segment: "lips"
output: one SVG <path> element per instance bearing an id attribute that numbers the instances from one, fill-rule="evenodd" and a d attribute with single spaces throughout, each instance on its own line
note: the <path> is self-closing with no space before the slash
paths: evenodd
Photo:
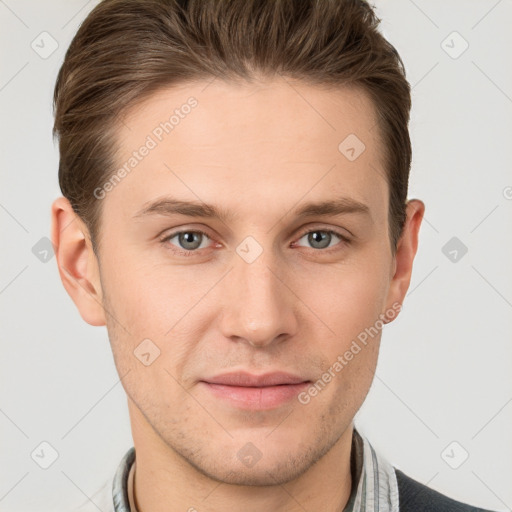
<path id="1" fill-rule="evenodd" d="M 284 372 L 274 372 L 260 375 L 256 375 L 245 372 L 235 372 L 216 376 L 200 381 L 200 386 L 212 396 L 234 407 L 249 410 L 268 410 L 277 408 L 291 401 L 308 386 L 310 381 L 299 376 Z"/>
<path id="2" fill-rule="evenodd" d="M 265 387 L 281 385 L 288 385 L 299 384 L 305 382 L 309 382 L 308 379 L 285 372 L 274 372 L 260 375 L 256 375 L 245 372 L 233 372 L 205 379 L 203 381 L 208 383 L 242 387 Z"/>

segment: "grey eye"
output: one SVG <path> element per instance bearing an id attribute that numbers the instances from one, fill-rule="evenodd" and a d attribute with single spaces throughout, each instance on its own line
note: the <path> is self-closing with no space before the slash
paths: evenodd
<path id="1" fill-rule="evenodd" d="M 178 241 L 180 245 L 183 249 L 190 250 L 194 250 L 200 247 L 203 235 L 202 233 L 190 231 L 185 231 L 174 235 L 178 237 Z"/>
<path id="2" fill-rule="evenodd" d="M 344 239 L 341 236 L 334 232 L 329 230 L 320 230 L 316 229 L 308 232 L 303 235 L 300 240 L 307 237 L 307 242 L 312 248 L 317 249 L 324 249 L 330 246 L 332 241 L 336 242 L 336 237 L 339 241 Z"/>
<path id="3" fill-rule="evenodd" d="M 329 246 L 332 238 L 332 234 L 324 231 L 313 231 L 308 234 L 308 242 L 315 248 L 321 249 Z"/>

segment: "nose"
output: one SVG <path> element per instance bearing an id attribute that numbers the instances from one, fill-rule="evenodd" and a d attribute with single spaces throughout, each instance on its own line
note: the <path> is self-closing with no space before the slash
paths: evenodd
<path id="1" fill-rule="evenodd" d="M 253 262 L 249 263 L 235 253 L 233 259 L 234 267 L 224 281 L 224 286 L 221 312 L 220 327 L 224 336 L 233 340 L 247 343 L 254 347 L 263 348 L 273 343 L 277 343 L 295 334 L 297 330 L 297 319 L 296 315 L 297 299 L 289 287 L 288 273 L 279 267 L 269 251 L 265 251 Z"/>

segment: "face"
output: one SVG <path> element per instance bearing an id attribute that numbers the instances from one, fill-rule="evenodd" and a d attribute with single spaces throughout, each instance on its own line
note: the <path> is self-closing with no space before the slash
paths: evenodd
<path id="1" fill-rule="evenodd" d="M 130 414 L 136 429 L 172 450 L 204 474 L 221 481 L 257 485 L 283 483 L 302 474 L 334 446 L 349 426 L 367 394 L 375 369 L 384 315 L 394 316 L 406 290 L 392 284 L 397 264 L 390 247 L 388 223 L 388 187 L 385 179 L 376 117 L 371 101 L 360 91 L 350 89 L 326 90 L 303 84 L 277 81 L 238 85 L 217 80 L 164 89 L 127 113 L 119 129 L 118 167 L 128 164 L 117 180 L 96 193 L 102 203 L 99 279 L 106 323 L 117 369 L 129 399 Z M 306 384 L 247 389 L 211 384 L 211 380 L 233 371 L 258 375 L 285 371 Z M 258 460 L 256 464 L 247 464 L 247 454 Z M 172 128 L 165 124 L 173 113 Z M 332 208 L 314 208 L 328 202 Z"/>

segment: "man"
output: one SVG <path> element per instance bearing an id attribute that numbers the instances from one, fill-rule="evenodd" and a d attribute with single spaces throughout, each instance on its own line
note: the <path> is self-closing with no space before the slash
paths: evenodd
<path id="1" fill-rule="evenodd" d="M 410 281 L 425 206 L 421 200 L 406 200 L 411 151 L 408 129 L 410 91 L 399 55 L 377 30 L 378 21 L 369 5 L 360 1 L 235 1 L 105 0 L 90 13 L 70 45 L 55 88 L 55 134 L 59 135 L 61 197 L 54 202 L 52 235 L 62 281 L 85 321 L 92 325 L 106 325 L 117 369 L 127 395 L 134 445 L 123 458 L 115 475 L 81 510 L 157 512 L 238 510 L 247 511 L 480 511 L 424 487 L 393 467 L 354 429 L 353 418 L 366 397 L 374 375 L 383 326 L 398 315 Z"/>

